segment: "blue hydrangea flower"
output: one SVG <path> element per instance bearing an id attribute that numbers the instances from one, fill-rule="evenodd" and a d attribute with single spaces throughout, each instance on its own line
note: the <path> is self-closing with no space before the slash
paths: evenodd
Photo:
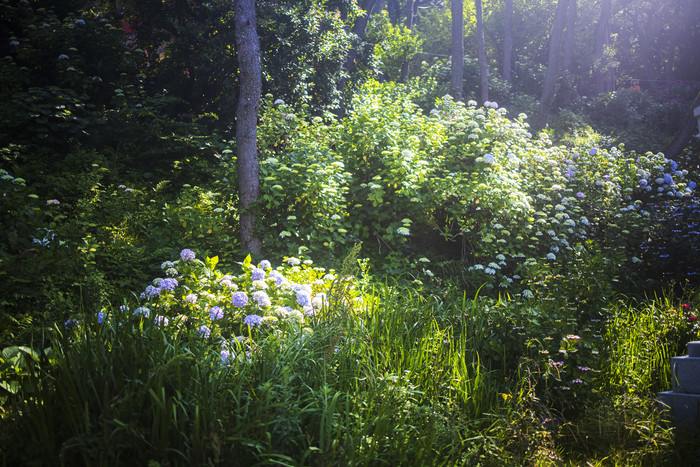
<path id="1" fill-rule="evenodd" d="M 261 316 L 254 314 L 245 317 L 243 323 L 245 325 L 252 326 L 250 327 L 262 324 L 263 320 Z"/>
<path id="2" fill-rule="evenodd" d="M 578 192 L 576 195 L 576 197 L 581 198 L 579 199 L 583 199 L 587 196 L 582 192 Z"/>
<path id="3" fill-rule="evenodd" d="M 102 312 L 98 312 L 96 315 L 98 323 L 101 324 L 103 323 L 104 317 L 104 313 Z"/>
<path id="4" fill-rule="evenodd" d="M 253 281 L 262 280 L 265 278 L 265 272 L 263 269 L 259 268 L 255 268 L 252 272 L 252 276 L 251 276 Z"/>
<path id="5" fill-rule="evenodd" d="M 180 256 L 183 261 L 187 261 L 194 260 L 195 256 L 194 252 L 188 249 L 183 249 L 180 254 Z"/>
<path id="6" fill-rule="evenodd" d="M 148 317 L 150 314 L 150 309 L 146 307 L 138 307 L 133 313 L 134 316 L 139 316 Z"/>
<path id="7" fill-rule="evenodd" d="M 196 303 L 197 299 L 198 298 L 196 294 L 189 294 L 184 298 L 185 302 L 187 302 L 192 304 Z"/>
<path id="8" fill-rule="evenodd" d="M 172 291 L 178 286 L 178 282 L 176 279 L 172 278 L 165 278 L 160 282 L 159 287 L 160 290 Z"/>
<path id="9" fill-rule="evenodd" d="M 258 267 L 264 270 L 270 269 L 272 267 L 270 261 L 266 260 L 262 260 L 259 264 Z"/>
<path id="10" fill-rule="evenodd" d="M 223 364 L 227 364 L 232 355 L 231 356 L 231 352 L 228 350 L 221 350 L 220 355 L 222 365 Z"/>
<path id="11" fill-rule="evenodd" d="M 548 253 L 546 256 L 547 259 L 552 260 L 556 260 L 556 255 L 553 253 Z"/>
<path id="12" fill-rule="evenodd" d="M 157 287 L 150 285 L 148 286 L 147 286 L 144 293 L 146 298 L 149 299 L 153 297 L 154 296 L 159 295 L 160 291 Z"/>
<path id="13" fill-rule="evenodd" d="M 248 297 L 246 293 L 244 292 L 235 292 L 232 296 L 232 304 L 237 307 L 241 308 L 245 306 L 248 302 Z"/>
<path id="14" fill-rule="evenodd" d="M 303 307 L 308 306 L 310 306 L 311 302 L 311 298 L 310 294 L 309 294 L 304 291 L 297 292 L 296 299 L 296 300 L 299 305 Z"/>
<path id="15" fill-rule="evenodd" d="M 266 292 L 260 290 L 255 292 L 254 292 L 252 297 L 255 302 L 260 306 L 263 307 L 267 307 L 271 306 L 271 301 L 269 297 Z"/>
<path id="16" fill-rule="evenodd" d="M 669 185 L 674 185 L 673 177 L 669 174 L 664 174 L 664 182 Z"/>
<path id="17" fill-rule="evenodd" d="M 198 327 L 198 333 L 204 338 L 209 338 L 211 333 L 211 331 L 207 326 L 203 325 Z"/>
<path id="18" fill-rule="evenodd" d="M 688 184 L 688 188 L 692 190 L 694 190 L 696 187 L 696 182 L 692 181 L 691 180 Z"/>
<path id="19" fill-rule="evenodd" d="M 223 318 L 224 312 L 223 314 L 223 309 L 217 306 L 215 306 L 210 308 L 210 317 L 213 321 L 218 320 Z"/>
<path id="20" fill-rule="evenodd" d="M 591 156 L 595 156 L 598 152 L 598 148 L 594 148 L 596 147 L 590 149 L 589 154 Z"/>
<path id="21" fill-rule="evenodd" d="M 286 280 L 282 274 L 278 271 L 274 270 L 270 272 L 269 277 L 270 278 L 274 279 L 276 284 L 278 287 Z"/>
<path id="22" fill-rule="evenodd" d="M 484 161 L 488 164 L 494 164 L 495 160 L 494 156 L 491 154 L 488 153 L 483 156 Z"/>

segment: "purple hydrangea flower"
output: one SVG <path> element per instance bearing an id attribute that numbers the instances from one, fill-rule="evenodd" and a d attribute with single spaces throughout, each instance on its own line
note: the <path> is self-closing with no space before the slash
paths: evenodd
<path id="1" fill-rule="evenodd" d="M 272 267 L 270 261 L 266 260 L 262 260 L 259 264 L 258 267 L 264 270 L 270 269 Z"/>
<path id="2" fill-rule="evenodd" d="M 215 306 L 210 308 L 210 318 L 213 320 L 218 320 L 223 318 L 224 312 L 223 314 L 223 309 L 217 306 Z"/>
<path id="3" fill-rule="evenodd" d="M 187 302 L 192 304 L 196 303 L 197 299 L 198 298 L 196 294 L 189 294 L 184 298 L 185 302 Z"/>
<path id="4" fill-rule="evenodd" d="M 252 326 L 250 327 L 262 324 L 263 320 L 261 316 L 254 314 L 245 317 L 243 323 L 245 325 Z"/>
<path id="5" fill-rule="evenodd" d="M 194 260 L 195 256 L 194 252 L 188 249 L 183 249 L 180 254 L 180 256 L 183 261 L 187 261 Z"/>
<path id="6" fill-rule="evenodd" d="M 232 297 L 232 304 L 237 307 L 241 308 L 245 306 L 248 302 L 248 297 L 246 293 L 244 292 L 235 292 Z"/>
<path id="7" fill-rule="evenodd" d="M 265 272 L 264 270 L 259 268 L 255 268 L 252 272 L 252 279 L 253 281 L 262 280 L 265 278 Z"/>
<path id="8" fill-rule="evenodd" d="M 204 338 L 209 338 L 211 333 L 211 331 L 207 326 L 203 325 L 198 327 L 198 333 Z"/>
<path id="9" fill-rule="evenodd" d="M 221 363 L 224 364 L 228 363 L 228 362 L 231 357 L 232 356 L 230 351 L 226 350 L 221 350 L 220 353 Z"/>
<path id="10" fill-rule="evenodd" d="M 575 195 L 579 198 L 582 199 L 586 197 L 584 193 L 583 192 L 579 192 Z"/>
<path id="11" fill-rule="evenodd" d="M 159 288 L 162 292 L 163 290 L 172 291 L 178 286 L 178 282 L 176 279 L 172 278 L 165 278 L 161 282 L 160 281 Z"/>
<path id="12" fill-rule="evenodd" d="M 594 148 L 596 147 L 590 149 L 589 154 L 591 156 L 595 156 L 598 152 L 598 148 Z"/>

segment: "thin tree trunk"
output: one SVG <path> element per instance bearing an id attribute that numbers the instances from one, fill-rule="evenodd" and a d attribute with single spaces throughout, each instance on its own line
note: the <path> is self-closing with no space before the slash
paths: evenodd
<path id="1" fill-rule="evenodd" d="M 371 12 L 375 4 L 376 0 L 362 0 L 359 6 L 365 13 L 358 17 L 356 19 L 351 32 L 358 37 L 361 42 L 364 39 L 367 26 L 370 18 Z M 349 52 L 345 62 L 344 68 L 348 73 L 355 68 L 355 59 L 357 55 L 357 47 L 353 47 Z"/>
<path id="2" fill-rule="evenodd" d="M 513 0 L 505 0 L 505 13 L 504 36 L 504 49 L 503 72 L 503 78 L 507 83 L 512 84 L 512 39 L 513 17 Z"/>
<path id="3" fill-rule="evenodd" d="M 241 247 L 253 254 L 259 254 L 261 250 L 261 241 L 255 234 L 255 213 L 253 208 L 260 195 L 259 188 L 259 165 L 257 155 L 257 124 L 261 95 L 261 69 L 259 40 L 256 30 L 255 0 L 234 0 L 234 25 L 239 67 L 240 94 L 237 108 L 236 137 L 237 162 L 239 193 L 240 231 Z"/>
<path id="4" fill-rule="evenodd" d="M 601 68 L 604 66 L 602 62 L 605 48 L 609 41 L 609 20 L 612 4 L 611 0 L 603 0 L 601 6 L 601 14 L 596 27 L 594 42 L 594 49 L 593 53 L 594 61 L 594 72 L 593 72 L 595 88 L 598 93 L 602 93 L 606 92 L 607 72 Z M 597 62 L 597 68 L 595 64 Z"/>
<path id="5" fill-rule="evenodd" d="M 488 101 L 488 73 L 486 61 L 485 48 L 483 14 L 482 0 L 475 0 L 476 18 L 477 41 L 478 47 L 478 59 L 480 74 L 480 93 L 482 102 Z"/>
<path id="6" fill-rule="evenodd" d="M 414 19 L 414 0 L 407 0 L 406 5 L 406 20 L 405 25 L 410 31 L 413 27 Z M 400 78 L 400 82 L 405 82 L 408 78 L 410 71 L 410 60 L 408 60 L 402 64 L 402 66 Z"/>
<path id="7" fill-rule="evenodd" d="M 546 74 L 541 97 L 539 110 L 535 125 L 535 130 L 540 131 L 546 126 L 554 97 L 556 81 L 559 75 L 561 48 L 562 38 L 566 21 L 566 16 L 569 0 L 558 0 L 552 30 L 550 37 L 550 42 L 547 73 Z"/>
<path id="8" fill-rule="evenodd" d="M 577 16 L 577 0 L 570 0 L 568 11 L 567 20 L 565 45 L 563 67 L 569 74 L 573 73 L 573 53 L 574 47 Z"/>
<path id="9" fill-rule="evenodd" d="M 452 30 L 451 53 L 452 57 L 451 62 L 451 92 L 455 101 L 462 101 L 463 97 L 463 79 L 464 57 L 464 29 L 463 6 L 463 0 L 452 0 Z"/>

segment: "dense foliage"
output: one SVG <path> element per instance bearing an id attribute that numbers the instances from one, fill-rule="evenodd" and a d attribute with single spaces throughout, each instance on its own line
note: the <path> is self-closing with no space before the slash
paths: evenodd
<path id="1" fill-rule="evenodd" d="M 357 4 L 350 0 L 257 2 L 265 95 L 258 126 L 261 196 L 255 207 L 265 257 L 252 257 L 240 248 L 235 129 L 238 71 L 230 2 L 157 1 L 0 0 L 0 413 L 0 460 L 6 465 L 246 465 L 272 463 L 288 465 L 412 465 L 687 464 L 697 459 L 697 442 L 665 422 L 655 395 L 671 387 L 670 357 L 683 354 L 687 341 L 699 339 L 700 206 L 696 188 L 700 149 L 695 139 L 678 158 L 661 153 L 685 122 L 696 89 L 691 81 L 698 62 L 686 40 L 698 35 L 685 1 L 617 1 L 609 24 L 617 38 L 598 59 L 591 58 L 592 36 L 600 12 L 597 1 L 579 0 L 573 65 L 561 77 L 550 127 L 539 134 L 530 129 L 545 69 L 553 0 L 515 1 L 513 77 L 500 77 L 504 2 L 484 1 L 490 101 L 455 102 L 449 95 L 449 8 L 436 2 L 387 1 L 387 13 L 372 11 L 365 32 Z M 465 60 L 464 97 L 476 97 L 480 70 L 470 51 Z M 604 70 L 617 76 L 616 91 L 597 93 L 594 75 Z M 465 2 L 467 51 L 475 50 L 472 3 Z M 643 79 L 641 91 L 624 89 L 634 75 Z"/>

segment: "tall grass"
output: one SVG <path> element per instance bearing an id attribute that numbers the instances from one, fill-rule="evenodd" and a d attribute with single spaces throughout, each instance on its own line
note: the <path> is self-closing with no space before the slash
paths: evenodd
<path id="1" fill-rule="evenodd" d="M 238 359 L 221 363 L 219 342 L 169 332 L 147 320 L 118 324 L 99 324 L 88 316 L 77 334 L 56 327 L 50 351 L 33 353 L 26 371 L 9 376 L 5 361 L 3 379 L 15 381 L 14 393 L 5 392 L 0 430 L 0 457 L 5 465 L 376 465 L 477 465 L 584 463 L 605 465 L 630 459 L 641 465 L 688 459 L 670 429 L 661 424 L 654 403 L 655 391 L 668 389 L 668 361 L 698 329 L 689 329 L 687 317 L 678 312 L 678 300 L 670 295 L 643 303 L 619 302 L 607 308 L 608 321 L 593 322 L 601 334 L 597 341 L 584 332 L 594 333 L 550 301 L 530 303 L 468 299 L 459 293 L 425 296 L 416 290 L 377 285 L 364 296 L 366 307 L 328 307 L 316 317 L 313 330 L 283 336 L 271 334 L 258 342 L 249 340 L 237 348 Z M 562 385 L 547 363 L 562 335 L 580 330 L 582 341 L 601 342 L 596 359 L 599 375 L 586 383 L 588 393 L 565 391 L 566 407 L 578 407 L 577 411 L 561 412 L 552 385 Z M 574 364 L 592 365 L 593 354 L 581 346 L 567 350 Z"/>

